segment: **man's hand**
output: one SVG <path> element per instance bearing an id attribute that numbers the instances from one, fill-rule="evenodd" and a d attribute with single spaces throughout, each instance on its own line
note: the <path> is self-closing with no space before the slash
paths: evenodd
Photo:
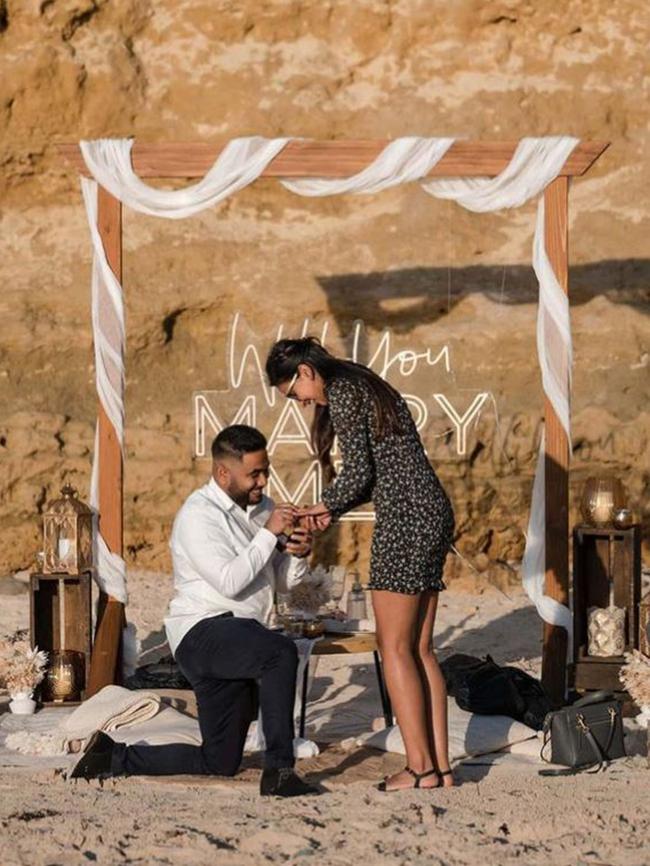
<path id="1" fill-rule="evenodd" d="M 290 538 L 286 546 L 286 552 L 296 557 L 301 558 L 307 557 L 311 553 L 312 547 L 312 533 L 306 528 L 298 526 L 293 529 Z"/>
<path id="2" fill-rule="evenodd" d="M 291 503 L 278 503 L 275 507 L 264 527 L 277 536 L 284 534 L 290 536 L 294 527 L 297 510 Z"/>

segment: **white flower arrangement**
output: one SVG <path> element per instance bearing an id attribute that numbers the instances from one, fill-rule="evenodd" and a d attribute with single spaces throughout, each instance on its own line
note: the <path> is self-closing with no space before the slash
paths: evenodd
<path id="1" fill-rule="evenodd" d="M 641 710 L 641 714 L 636 718 L 639 723 L 649 727 L 650 719 L 650 659 L 636 649 L 629 653 L 624 653 L 625 663 L 620 670 L 619 677 L 624 686 Z"/>
<path id="2" fill-rule="evenodd" d="M 289 595 L 289 605 L 293 610 L 314 616 L 320 607 L 330 602 L 332 587 L 332 574 L 321 565 L 316 565 L 302 581 L 291 589 Z"/>
<path id="3" fill-rule="evenodd" d="M 11 636 L 6 636 L 0 639 L 0 686 L 4 688 L 12 695 L 20 693 L 31 693 L 34 689 L 44 678 L 47 661 L 47 652 L 39 651 L 37 647 L 32 648 L 23 631 Z"/>

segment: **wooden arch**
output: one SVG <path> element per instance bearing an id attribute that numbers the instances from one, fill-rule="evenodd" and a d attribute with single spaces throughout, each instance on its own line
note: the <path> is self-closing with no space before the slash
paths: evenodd
<path id="1" fill-rule="evenodd" d="M 546 436 L 545 481 L 546 522 L 546 594 L 564 604 L 568 603 L 569 575 L 569 488 L 568 479 L 570 443 L 549 401 L 545 398 L 544 412 Z M 315 177 L 339 178 L 352 175 L 366 168 L 388 144 L 388 140 L 348 140 L 328 141 L 303 140 L 290 142 L 265 168 L 262 177 L 302 178 Z M 565 162 L 561 174 L 545 188 L 545 240 L 547 252 L 560 286 L 568 295 L 568 177 L 584 175 L 607 148 L 608 142 L 586 141 L 580 143 Z M 115 432 L 100 404 L 99 411 L 99 510 L 103 537 L 113 552 L 123 556 L 123 460 Z M 132 150 L 132 163 L 135 172 L 142 178 L 198 178 L 205 176 L 224 146 L 202 142 L 188 143 L 135 143 Z M 434 178 L 496 176 L 507 167 L 515 151 L 518 141 L 489 142 L 465 140 L 455 142 L 428 175 Z M 92 659 L 88 693 L 93 694 L 105 685 L 119 680 L 121 633 L 124 616 L 123 604 L 104 596 L 100 600 L 98 623 Z M 566 630 L 545 623 L 543 630 L 542 680 L 556 704 L 562 703 L 565 694 L 567 639 Z M 98 226 L 108 261 L 118 280 L 122 283 L 122 203 L 100 185 L 98 192 Z M 87 175 L 88 171 L 77 142 L 58 146 L 62 158 L 80 173 Z"/>

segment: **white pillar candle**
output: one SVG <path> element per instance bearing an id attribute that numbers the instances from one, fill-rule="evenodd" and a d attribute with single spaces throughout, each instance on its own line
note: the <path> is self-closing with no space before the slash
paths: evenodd
<path id="1" fill-rule="evenodd" d="M 625 648 L 625 609 L 611 605 L 606 608 L 591 607 L 588 612 L 588 655 L 593 656 L 598 656 L 602 657 L 623 655 Z"/>

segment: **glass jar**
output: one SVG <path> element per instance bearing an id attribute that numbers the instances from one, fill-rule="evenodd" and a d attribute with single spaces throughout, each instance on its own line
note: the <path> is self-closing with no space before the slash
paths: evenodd
<path id="1" fill-rule="evenodd" d="M 41 700 L 59 703 L 68 701 L 77 702 L 81 699 L 81 693 L 84 687 L 85 658 L 82 652 L 70 650 L 54 650 L 49 653 L 49 661 L 41 689 Z"/>
<path id="2" fill-rule="evenodd" d="M 598 527 L 612 526 L 614 519 L 614 514 L 625 506 L 625 495 L 622 483 L 614 477 L 590 477 L 586 481 L 581 501 L 581 514 L 587 524 Z"/>
<path id="3" fill-rule="evenodd" d="M 362 620 L 367 618 L 366 596 L 360 582 L 359 575 L 355 572 L 352 586 L 348 593 L 347 600 L 346 612 L 348 620 Z"/>

